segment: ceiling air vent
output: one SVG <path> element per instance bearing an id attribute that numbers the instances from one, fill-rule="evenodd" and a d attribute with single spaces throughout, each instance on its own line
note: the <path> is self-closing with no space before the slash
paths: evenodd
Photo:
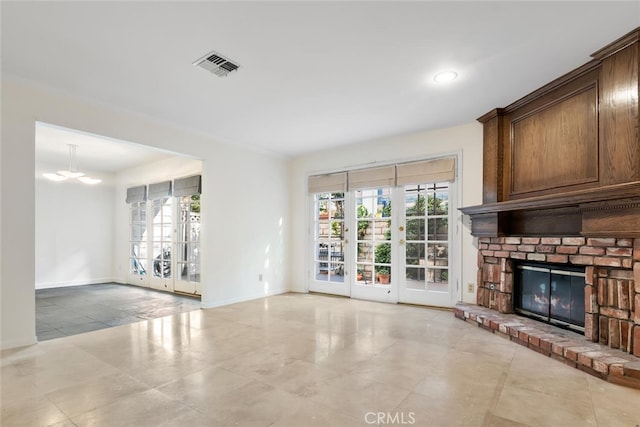
<path id="1" fill-rule="evenodd" d="M 237 70 L 239 66 L 230 60 L 215 52 L 211 52 L 194 62 L 193 65 L 200 67 L 211 72 L 219 77 L 226 77 L 230 73 Z"/>

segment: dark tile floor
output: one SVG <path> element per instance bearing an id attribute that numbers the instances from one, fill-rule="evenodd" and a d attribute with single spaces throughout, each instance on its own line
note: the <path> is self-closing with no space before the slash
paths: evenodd
<path id="1" fill-rule="evenodd" d="M 192 297 L 158 291 L 152 289 L 113 283 L 43 289 L 36 290 L 36 333 L 38 341 L 42 341 L 91 331 L 165 316 L 181 312 L 197 310 L 200 308 L 200 299 Z"/>

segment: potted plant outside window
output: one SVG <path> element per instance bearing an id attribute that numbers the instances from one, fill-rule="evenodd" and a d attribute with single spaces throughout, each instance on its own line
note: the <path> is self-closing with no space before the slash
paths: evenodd
<path id="1" fill-rule="evenodd" d="M 378 282 L 381 284 L 389 284 L 390 282 L 390 273 L 388 268 L 384 267 L 378 267 L 377 271 Z"/>

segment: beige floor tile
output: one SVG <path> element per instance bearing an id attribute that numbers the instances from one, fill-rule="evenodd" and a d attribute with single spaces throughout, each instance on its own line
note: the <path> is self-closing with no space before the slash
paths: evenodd
<path id="1" fill-rule="evenodd" d="M 218 422 L 211 417 L 193 409 L 182 410 L 183 414 L 159 424 L 158 427 L 225 427 L 225 425 Z"/>
<path id="2" fill-rule="evenodd" d="M 228 391 L 211 400 L 198 405 L 195 409 L 204 413 L 223 425 L 228 426 L 236 425 L 247 426 L 268 426 L 281 419 L 293 415 L 298 409 L 302 403 L 303 399 L 258 381 L 251 381 L 245 385 Z"/>
<path id="3" fill-rule="evenodd" d="M 484 332 L 487 337 L 477 334 L 478 330 L 468 330 L 456 343 L 453 347 L 456 350 L 466 352 L 472 354 L 487 356 L 494 359 L 506 362 L 510 362 L 518 348 L 517 344 L 511 342 L 494 334 Z"/>
<path id="4" fill-rule="evenodd" d="M 175 380 L 158 388 L 163 393 L 192 407 L 205 407 L 212 401 L 217 399 L 223 395 L 249 384 L 252 380 L 245 376 L 220 368 L 209 367 L 202 370 Z"/>
<path id="5" fill-rule="evenodd" d="M 121 398 L 126 398 L 129 394 L 139 393 L 148 390 L 148 386 L 129 376 L 123 373 L 117 373 L 89 379 L 87 381 L 64 388 L 60 388 L 47 394 L 46 397 L 60 409 L 67 417 L 71 417 L 88 412 L 109 404 Z"/>
<path id="6" fill-rule="evenodd" d="M 409 391 L 401 388 L 359 377 L 352 374 L 346 374 L 339 377 L 317 385 L 315 391 L 309 398 L 313 401 L 326 405 L 343 414 L 361 420 L 367 412 L 388 412 L 392 410 L 408 395 Z"/>
<path id="7" fill-rule="evenodd" d="M 598 425 L 603 426 L 630 426 L 634 427 L 640 425 L 640 390 L 626 388 L 617 386 L 594 377 L 587 375 L 586 380 L 592 399 Z"/>
<path id="8" fill-rule="evenodd" d="M 282 417 L 271 426 L 276 427 L 355 427 L 359 426 L 364 427 L 368 427 L 373 425 L 365 421 L 364 417 L 356 418 L 337 413 L 331 408 L 316 402 L 304 401 L 300 405 L 293 413 Z"/>
<path id="9" fill-rule="evenodd" d="M 104 375 L 117 373 L 119 369 L 78 348 L 70 348 L 63 351 L 55 347 L 52 351 L 33 359 L 23 360 L 16 365 L 20 373 L 31 380 L 41 393 L 45 394 L 69 385 L 78 384 L 92 378 L 96 378 Z"/>
<path id="10" fill-rule="evenodd" d="M 515 353 L 505 385 L 535 391 L 562 398 L 569 395 L 585 400 L 590 398 L 587 380 L 588 374 L 542 355 L 523 347 L 518 349 Z"/>
<path id="11" fill-rule="evenodd" d="M 260 372 L 255 377 L 265 383 L 298 396 L 307 398 L 314 395 L 319 385 L 333 379 L 337 378 L 342 374 L 336 371 L 320 367 L 303 360 L 295 360 L 289 364 L 281 366 L 276 369 Z"/>
<path id="12" fill-rule="evenodd" d="M 0 356 L 1 406 L 1 425 L 118 426 L 342 426 L 406 424 L 425 426 L 485 426 L 489 427 L 544 426 L 632 426 L 640 424 L 640 391 L 607 383 L 459 320 L 449 311 L 306 294 L 287 294 L 210 309 L 205 309 L 54 340 L 22 348 L 2 351 Z"/>
<path id="13" fill-rule="evenodd" d="M 395 361 L 393 369 L 389 369 L 389 360 L 378 356 L 358 364 L 349 373 L 367 379 L 390 385 L 410 391 L 422 381 L 431 369 L 428 364 L 411 363 L 400 361 Z"/>
<path id="14" fill-rule="evenodd" d="M 9 393 L 8 388 L 3 388 L 3 396 L 0 410 L 1 414 L 0 419 L 0 425 L 5 426 L 47 426 L 68 420 L 68 417 L 57 407 L 43 396 L 34 396 L 21 398 L 5 399 L 5 395 Z"/>
<path id="15" fill-rule="evenodd" d="M 597 425 L 593 404 L 590 398 L 586 399 L 576 397 L 570 394 L 562 397 L 554 396 L 536 391 L 507 386 L 503 386 L 494 414 L 503 418 L 522 423 L 538 426 L 593 426 Z"/>
<path id="16" fill-rule="evenodd" d="M 493 416 L 490 421 L 489 426 L 490 427 L 527 427 L 531 426 L 530 424 L 526 424 L 510 420 L 496 416 Z"/>
<path id="17" fill-rule="evenodd" d="M 189 411 L 184 405 L 156 390 L 150 390 L 126 395 L 109 404 L 70 418 L 78 426 L 157 426 L 183 415 Z"/>
<path id="18" fill-rule="evenodd" d="M 454 426 L 482 426 L 490 415 L 490 399 L 482 394 L 452 397 L 435 395 L 429 396 L 412 392 L 398 405 L 390 413 L 394 415 L 398 414 L 403 415 L 405 419 L 415 419 L 414 425 L 423 426 L 445 427 Z"/>

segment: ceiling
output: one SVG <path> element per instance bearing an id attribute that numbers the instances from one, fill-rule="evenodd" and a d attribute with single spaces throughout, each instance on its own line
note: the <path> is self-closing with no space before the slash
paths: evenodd
<path id="1" fill-rule="evenodd" d="M 149 2 L 1 2 L 2 76 L 17 77 L 117 108 L 157 119 L 210 136 L 220 141 L 292 156 L 351 143 L 469 123 L 493 108 L 504 106 L 589 60 L 591 53 L 640 25 L 640 1 L 498 2 L 310 2 Z M 212 49 L 240 64 L 240 70 L 222 79 L 191 64 Z M 453 83 L 438 86 L 431 77 L 441 69 L 455 69 L 460 77 Z"/>
<path id="2" fill-rule="evenodd" d="M 157 161 L 174 156 L 174 154 L 138 145 L 80 132 L 64 128 L 41 123 L 36 123 L 36 168 L 38 173 L 45 172 L 55 172 L 62 169 L 68 169 L 70 158 L 69 145 L 76 145 L 76 159 L 77 169 L 84 172 L 113 173 Z"/>

